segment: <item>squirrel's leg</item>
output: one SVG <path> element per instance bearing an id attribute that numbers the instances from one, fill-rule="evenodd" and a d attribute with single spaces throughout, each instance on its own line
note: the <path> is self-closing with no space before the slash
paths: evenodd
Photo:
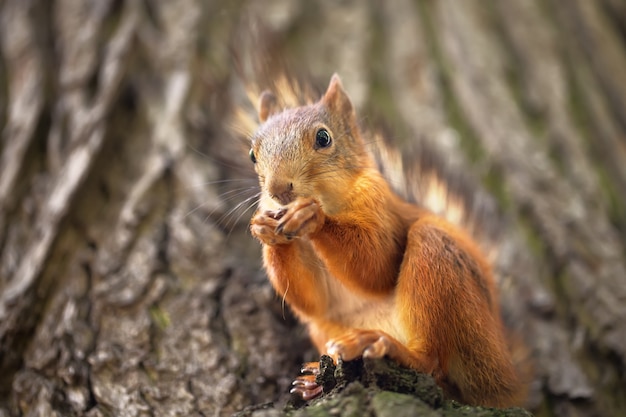
<path id="1" fill-rule="evenodd" d="M 482 329 L 476 327 L 491 319 L 489 284 L 482 275 L 482 266 L 465 251 L 462 241 L 438 227 L 438 223 L 426 217 L 413 224 L 409 229 L 404 256 L 397 279 L 395 291 L 395 313 L 398 318 L 398 328 L 393 332 L 400 332 L 402 342 L 380 329 L 365 330 L 359 329 L 351 330 L 328 342 L 327 351 L 332 356 L 349 360 L 359 356 L 372 357 L 388 356 L 401 364 L 423 372 L 432 374 L 443 384 L 450 367 L 458 363 L 459 340 L 468 345 L 467 336 L 471 334 L 473 345 L 463 347 L 467 350 L 479 349 L 480 341 L 477 336 Z"/>
<path id="2" fill-rule="evenodd" d="M 253 235 L 263 243 L 263 254 L 264 264 L 270 280 L 277 294 L 285 300 L 299 317 L 305 321 L 309 317 L 319 317 L 326 307 L 319 301 L 327 299 L 320 293 L 321 289 L 317 284 L 316 275 L 320 274 L 321 264 L 309 241 L 299 238 L 311 228 L 316 228 L 323 217 L 321 210 L 315 201 L 298 201 L 280 211 L 258 211 L 252 219 L 250 230 Z"/>
<path id="3" fill-rule="evenodd" d="M 251 224 L 251 233 L 264 244 L 263 253 L 265 266 L 271 282 L 277 293 L 285 299 L 292 309 L 303 321 L 309 322 L 311 318 L 322 317 L 327 307 L 323 301 L 329 298 L 323 293 L 324 289 L 315 277 L 325 274 L 322 264 L 309 241 L 301 238 L 320 228 L 324 221 L 324 215 L 318 203 L 312 199 L 298 199 L 280 211 L 259 211 L 253 218 Z M 291 392 L 299 395 L 305 400 L 313 399 L 322 393 L 323 388 L 316 383 L 316 377 L 319 372 L 319 362 L 310 362 L 304 364 L 300 372 L 307 373 L 296 378 Z"/>
<path id="4" fill-rule="evenodd" d="M 519 385 L 504 336 L 499 316 L 493 312 L 497 310 L 493 278 L 488 265 L 472 242 L 455 229 L 437 220 L 427 217 L 419 220 L 410 227 L 405 255 L 397 285 L 397 307 L 402 326 L 411 337 L 406 346 L 412 350 L 421 350 L 426 358 L 436 359 L 433 375 L 438 383 L 451 395 L 465 402 L 484 405 L 510 405 Z"/>

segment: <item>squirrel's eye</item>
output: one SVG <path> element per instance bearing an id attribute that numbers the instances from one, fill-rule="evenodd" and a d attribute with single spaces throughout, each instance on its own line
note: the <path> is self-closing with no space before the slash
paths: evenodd
<path id="1" fill-rule="evenodd" d="M 249 156 L 252 162 L 256 164 L 257 160 L 255 155 L 253 149 L 250 149 L 249 154 Z"/>
<path id="2" fill-rule="evenodd" d="M 317 131 L 316 135 L 315 148 L 317 149 L 326 148 L 331 145 L 332 141 L 331 137 L 329 133 L 326 129 L 322 128 Z"/>

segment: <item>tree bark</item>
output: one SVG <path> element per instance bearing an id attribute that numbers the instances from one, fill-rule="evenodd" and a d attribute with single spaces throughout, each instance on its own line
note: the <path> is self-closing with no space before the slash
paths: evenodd
<path id="1" fill-rule="evenodd" d="M 228 125 L 236 108 L 252 110 L 244 91 L 245 73 L 262 84 L 286 66 L 315 85 L 325 85 L 333 72 L 339 73 L 366 126 L 379 117 L 394 132 L 389 138 L 402 154 L 422 142 L 443 156 L 451 170 L 475 181 L 477 193 L 489 194 L 504 220 L 498 222 L 496 270 L 500 279 L 503 315 L 529 347 L 535 369 L 528 407 L 538 415 L 616 416 L 626 414 L 626 247 L 626 8 L 620 0 L 572 1 L 541 0 L 506 2 L 492 0 L 309 1 L 96 0 L 3 0 L 0 7 L 0 415 L 229 415 L 253 404 L 284 401 L 301 361 L 316 359 L 307 337 L 269 285 L 260 266 L 260 249 L 246 231 L 254 206 L 256 178 Z M 255 60 L 264 62 L 266 73 L 249 74 Z"/>

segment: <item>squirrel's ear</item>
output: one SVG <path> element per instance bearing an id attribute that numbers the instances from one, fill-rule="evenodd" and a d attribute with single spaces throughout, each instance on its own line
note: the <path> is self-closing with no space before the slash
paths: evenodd
<path id="1" fill-rule="evenodd" d="M 261 123 L 266 122 L 267 118 L 278 111 L 278 108 L 276 96 L 270 91 L 266 90 L 261 95 L 259 100 L 258 109 L 258 113 L 259 119 Z"/>
<path id="2" fill-rule="evenodd" d="M 329 86 L 322 99 L 322 102 L 331 109 L 341 113 L 353 111 L 352 104 L 347 94 L 343 88 L 339 75 L 335 73 L 331 78 Z"/>

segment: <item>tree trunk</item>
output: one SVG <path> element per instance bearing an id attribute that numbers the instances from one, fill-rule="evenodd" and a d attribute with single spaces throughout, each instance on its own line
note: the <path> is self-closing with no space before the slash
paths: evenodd
<path id="1" fill-rule="evenodd" d="M 245 73 L 248 60 L 266 60 L 270 74 L 285 62 L 297 73 L 323 84 L 338 71 L 363 120 L 381 117 L 394 133 L 393 142 L 402 151 L 422 140 L 437 150 L 458 173 L 472 178 L 493 197 L 504 217 L 496 262 L 504 313 L 531 350 L 535 370 L 528 407 L 538 415 L 618 416 L 626 413 L 623 391 L 626 381 L 626 6 L 620 0 L 520 1 L 469 0 L 336 2 L 327 1 L 73 0 L 3 0 L 0 9 L 0 415 L 229 415 L 249 405 L 284 400 L 301 361 L 316 359 L 307 337 L 274 293 L 260 266 L 260 249 L 247 232 L 256 185 L 245 152 L 237 154 L 227 125 L 235 108 L 248 106 L 235 66 Z M 279 62 L 263 56 L 245 38 L 259 25 L 265 28 L 263 38 Z"/>

